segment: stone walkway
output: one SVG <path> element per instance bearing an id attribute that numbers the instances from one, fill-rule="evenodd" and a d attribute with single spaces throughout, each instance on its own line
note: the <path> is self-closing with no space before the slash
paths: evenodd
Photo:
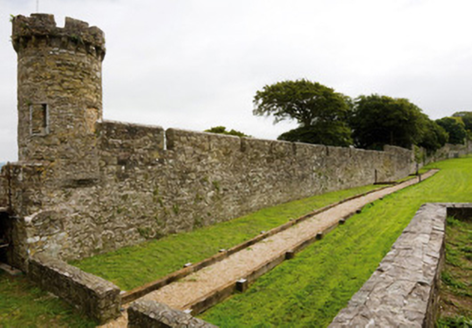
<path id="1" fill-rule="evenodd" d="M 247 276 L 257 268 L 270 260 L 280 256 L 300 243 L 313 237 L 339 222 L 339 220 L 353 213 L 368 204 L 387 195 L 414 184 L 418 183 L 419 179 L 415 178 L 394 186 L 386 188 L 352 200 L 345 202 L 316 215 L 288 229 L 276 234 L 234 254 L 223 260 L 194 273 L 181 280 L 165 286 L 142 297 L 141 299 L 152 300 L 166 304 L 174 309 L 186 310 L 197 301 L 214 293 L 221 288 Z M 102 327 L 126 327 L 126 316 L 109 323 Z M 435 174 L 438 170 L 433 170 L 423 175 L 423 180 Z"/>

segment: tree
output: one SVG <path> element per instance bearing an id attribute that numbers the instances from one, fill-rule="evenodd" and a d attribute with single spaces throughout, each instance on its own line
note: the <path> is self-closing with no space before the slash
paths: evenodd
<path id="1" fill-rule="evenodd" d="M 274 116 L 274 124 L 283 120 L 290 119 L 296 120 L 299 124 L 298 128 L 287 132 L 278 137 L 280 139 L 285 140 L 341 146 L 347 146 L 351 144 L 350 131 L 347 121 L 349 109 L 346 96 L 336 92 L 332 89 L 318 83 L 303 79 L 294 81 L 286 81 L 264 86 L 262 91 L 257 91 L 254 100 L 254 115 L 263 116 Z M 337 133 L 333 133 L 329 128 L 335 129 Z M 332 134 L 328 137 L 326 133 Z"/>
<path id="2" fill-rule="evenodd" d="M 464 123 L 460 117 L 446 117 L 436 120 L 436 123 L 444 128 L 447 133 L 449 134 L 449 138 L 448 142 L 452 144 L 464 144 L 464 141 L 467 136 L 467 132 L 466 132 Z"/>
<path id="3" fill-rule="evenodd" d="M 460 112 L 457 112 L 452 115 L 452 117 L 460 117 L 462 120 L 464 124 L 464 126 L 468 134 L 469 138 L 471 138 L 472 136 L 472 112 L 464 111 Z"/>
<path id="4" fill-rule="evenodd" d="M 351 131 L 349 127 L 345 124 L 340 124 L 335 122 L 333 123 L 327 123 L 319 124 L 315 126 L 301 127 L 291 130 L 282 134 L 278 137 L 278 140 L 283 140 L 295 142 L 314 143 L 326 145 L 344 146 L 348 146 L 352 144 Z"/>
<path id="5" fill-rule="evenodd" d="M 250 136 L 245 134 L 242 132 L 232 129 L 229 131 L 226 130 L 226 127 L 222 126 L 217 126 L 203 131 L 206 132 L 215 133 L 219 134 L 232 135 L 242 137 L 250 137 Z"/>
<path id="6" fill-rule="evenodd" d="M 425 148 L 429 154 L 433 153 L 440 148 L 445 145 L 448 140 L 449 136 L 445 129 L 432 120 L 426 115 L 422 113 L 424 122 L 422 125 L 421 137 L 418 146 Z"/>
<path id="7" fill-rule="evenodd" d="M 354 102 L 350 124 L 353 131 L 353 138 L 356 146 L 368 149 L 382 149 L 384 145 L 388 144 L 408 148 L 420 141 L 424 120 L 421 111 L 421 109 L 406 99 L 400 98 L 393 98 L 374 94 L 369 96 L 359 96 Z"/>

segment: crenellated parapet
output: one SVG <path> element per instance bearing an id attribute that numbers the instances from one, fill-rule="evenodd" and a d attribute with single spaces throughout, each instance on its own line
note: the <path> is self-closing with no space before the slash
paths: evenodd
<path id="1" fill-rule="evenodd" d="M 30 18 L 20 15 L 13 18 L 13 22 L 12 41 L 14 49 L 19 52 L 28 47 L 42 47 L 46 46 L 61 49 L 80 51 L 96 56 L 102 61 L 106 52 L 104 32 L 95 26 L 89 27 L 88 23 L 67 17 L 63 28 L 56 26 L 54 15 L 48 14 L 31 14 Z"/>

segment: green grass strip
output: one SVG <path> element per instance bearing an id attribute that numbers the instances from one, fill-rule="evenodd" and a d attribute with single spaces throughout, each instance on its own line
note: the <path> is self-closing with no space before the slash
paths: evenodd
<path id="1" fill-rule="evenodd" d="M 25 276 L 17 277 L 12 277 L 0 270 L 0 327 L 91 327 L 95 327 L 98 323 L 77 314 L 73 307 L 40 289 L 28 281 Z"/>
<path id="2" fill-rule="evenodd" d="M 338 227 L 319 242 L 315 243 L 296 256 L 294 260 L 287 261 L 259 279 L 243 294 L 238 294 L 209 310 L 201 316 L 204 320 L 223 327 L 326 327 L 369 277 L 422 204 L 428 202 L 472 202 L 472 158 L 468 157 L 440 162 L 430 166 L 442 169 L 436 175 L 420 184 L 409 187 L 367 206 L 362 212 L 348 220 L 345 225 Z"/>
<path id="3" fill-rule="evenodd" d="M 130 290 L 156 280 L 181 268 L 186 262 L 196 263 L 217 253 L 220 248 L 228 249 L 256 236 L 262 231 L 266 231 L 286 223 L 289 219 L 299 217 L 314 210 L 339 201 L 352 196 L 364 193 L 382 187 L 370 185 L 315 196 L 263 209 L 251 214 L 232 220 L 186 233 L 171 235 L 158 240 L 153 240 L 137 245 L 120 249 L 116 251 L 91 257 L 80 261 L 75 261 L 70 263 L 83 270 L 102 277 L 114 283 L 124 290 Z"/>

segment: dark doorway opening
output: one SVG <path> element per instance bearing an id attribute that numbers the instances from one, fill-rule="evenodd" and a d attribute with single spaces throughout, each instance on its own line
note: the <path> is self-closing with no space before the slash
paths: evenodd
<path id="1" fill-rule="evenodd" d="M 9 239 L 7 235 L 7 225 L 9 217 L 7 212 L 5 211 L 0 210 L 0 262 L 3 263 L 7 263 L 7 253 L 9 246 Z"/>

